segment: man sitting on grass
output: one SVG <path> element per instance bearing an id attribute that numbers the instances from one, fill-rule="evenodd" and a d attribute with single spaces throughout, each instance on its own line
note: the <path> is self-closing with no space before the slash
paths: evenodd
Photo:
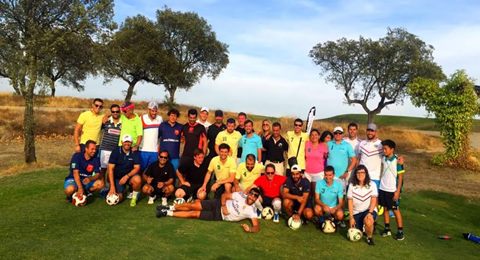
<path id="1" fill-rule="evenodd" d="M 227 221 L 234 221 L 234 222 L 249 218 L 252 222 L 252 226 L 245 224 L 241 225 L 245 232 L 255 233 L 260 230 L 259 223 L 256 212 L 257 210 L 254 204 L 260 195 L 260 190 L 257 188 L 253 188 L 246 194 L 241 192 L 227 193 L 222 194 L 221 199 L 205 200 L 197 200 L 193 203 L 187 203 L 168 206 L 163 206 L 161 205 L 157 207 L 156 215 L 158 218 L 167 216 L 181 218 L 193 218 L 205 220 L 216 221 L 224 220 Z"/>

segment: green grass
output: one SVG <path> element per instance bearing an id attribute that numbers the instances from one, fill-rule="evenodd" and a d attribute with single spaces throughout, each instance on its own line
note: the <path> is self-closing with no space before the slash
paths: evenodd
<path id="1" fill-rule="evenodd" d="M 438 127 L 435 122 L 432 118 L 413 117 L 399 116 L 379 115 L 375 117 L 375 123 L 381 126 L 401 126 L 401 127 L 419 130 L 424 130 L 437 131 Z M 320 120 L 322 121 L 331 122 L 347 124 L 351 122 L 355 122 L 363 124 L 367 122 L 367 114 L 345 114 L 327 118 Z M 480 132 L 480 120 L 474 120 L 473 127 L 473 132 Z"/>
<path id="2" fill-rule="evenodd" d="M 381 238 L 377 233 L 375 237 L 376 247 L 370 247 L 364 242 L 353 243 L 346 240 L 344 230 L 332 235 L 322 234 L 310 224 L 297 231 L 292 231 L 282 224 L 261 221 L 261 231 L 257 234 L 243 233 L 238 223 L 212 222 L 168 218 L 156 219 L 153 206 L 147 205 L 145 198 L 133 209 L 126 202 L 111 208 L 98 198 L 84 208 L 77 208 L 65 202 L 62 187 L 66 170 L 59 169 L 51 171 L 38 171 L 0 179 L 0 239 L 1 243 L 0 252 L 2 259 L 50 259 L 93 258 L 184 259 L 188 258 L 225 259 L 267 258 L 298 259 L 317 259 L 323 257 L 347 257 L 356 259 L 360 257 L 391 258 L 403 259 L 410 258 L 438 259 L 442 258 L 473 259 L 478 253 L 479 246 L 463 239 L 460 233 L 470 231 L 480 233 L 478 229 L 480 206 L 477 202 L 460 197 L 430 191 L 403 195 L 401 207 L 404 213 L 406 238 L 404 241 L 396 241 L 392 238 Z M 449 241 L 436 239 L 439 234 L 450 234 L 454 238 Z"/>

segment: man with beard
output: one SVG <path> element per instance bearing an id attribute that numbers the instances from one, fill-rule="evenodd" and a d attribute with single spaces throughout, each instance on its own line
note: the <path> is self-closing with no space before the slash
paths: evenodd
<path id="1" fill-rule="evenodd" d="M 262 149 L 263 147 L 261 138 L 254 132 L 253 127 L 253 123 L 250 119 L 245 122 L 245 129 L 246 133 L 242 137 L 239 142 L 239 147 L 243 148 L 242 149 L 242 152 L 240 162 L 241 163 L 245 162 L 245 161 L 247 154 L 252 154 L 256 157 L 258 162 L 261 163 L 262 161 L 261 154 L 262 156 Z"/>
<path id="2" fill-rule="evenodd" d="M 205 160 L 205 156 L 202 150 L 196 149 L 194 152 L 194 156 L 192 161 L 186 162 L 181 165 L 180 166 L 177 171 L 176 174 L 179 180 L 180 186 L 175 193 L 175 198 L 182 198 L 187 201 L 189 198 L 196 199 L 204 200 L 206 197 L 208 188 L 207 186 L 205 191 L 201 191 L 200 189 L 202 186 L 205 179 L 206 174 L 208 170 L 208 165 Z"/>
<path id="3" fill-rule="evenodd" d="M 220 132 L 226 129 L 226 125 L 223 122 L 224 115 L 222 110 L 216 110 L 215 113 L 215 123 L 209 126 L 208 131 L 207 129 L 208 150 L 209 150 L 208 155 L 206 158 L 207 164 L 209 163 L 212 158 L 218 155 L 215 149 L 215 144 L 216 138 Z"/>

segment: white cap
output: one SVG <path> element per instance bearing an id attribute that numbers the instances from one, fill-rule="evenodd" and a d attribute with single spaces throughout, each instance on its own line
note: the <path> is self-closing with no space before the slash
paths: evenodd
<path id="1" fill-rule="evenodd" d="M 342 127 L 338 126 L 337 126 L 333 129 L 333 133 L 338 132 L 342 132 L 343 134 L 344 131 Z"/>
<path id="2" fill-rule="evenodd" d="M 148 104 L 148 109 L 154 109 L 154 108 L 158 109 L 158 104 L 154 101 L 150 101 Z"/>
<path id="3" fill-rule="evenodd" d="M 127 134 L 128 135 L 124 135 L 122 139 L 122 142 L 133 142 L 133 140 L 131 136 Z"/>
<path id="4" fill-rule="evenodd" d="M 200 112 L 207 111 L 205 112 L 209 113 L 209 109 L 206 107 L 202 107 L 200 110 Z"/>
<path id="5" fill-rule="evenodd" d="M 291 171 L 293 171 L 297 172 L 301 171 L 301 169 L 299 165 L 296 164 L 291 167 Z"/>

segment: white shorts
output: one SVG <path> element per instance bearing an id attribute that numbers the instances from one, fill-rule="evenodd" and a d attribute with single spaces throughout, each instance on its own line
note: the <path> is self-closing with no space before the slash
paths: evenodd
<path id="1" fill-rule="evenodd" d="M 109 159 L 112 152 L 113 151 L 101 150 L 100 152 L 100 156 L 101 168 L 102 168 L 106 169 L 108 165 Z"/>
<path id="2" fill-rule="evenodd" d="M 322 171 L 323 172 L 315 173 L 309 173 L 305 172 L 304 174 L 305 178 L 309 180 L 311 182 L 317 182 L 321 181 L 324 177 L 324 172 Z"/>

